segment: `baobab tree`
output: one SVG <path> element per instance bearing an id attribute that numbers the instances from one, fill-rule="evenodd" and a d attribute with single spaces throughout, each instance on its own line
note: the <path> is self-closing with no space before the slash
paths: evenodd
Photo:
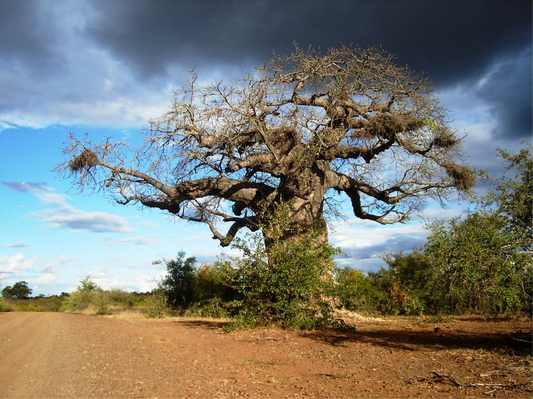
<path id="1" fill-rule="evenodd" d="M 278 204 L 286 204 L 288 226 L 282 239 L 297 240 L 316 224 L 323 227 L 337 197 L 348 199 L 354 216 L 384 224 L 404 221 L 429 197 L 444 201 L 452 192 L 466 193 L 474 184 L 473 172 L 461 163 L 460 154 L 461 139 L 450 127 L 445 113 L 426 78 L 415 74 L 406 67 L 397 67 L 392 56 L 379 49 L 344 47 L 321 53 L 312 49 L 304 50 L 297 47 L 292 54 L 274 57 L 265 65 L 234 84 L 219 81 L 199 88 L 196 73 L 175 94 L 170 110 L 159 119 L 151 121 L 142 148 L 130 150 L 125 143 L 108 140 L 97 144 L 73 136 L 64 151 L 68 159 L 57 168 L 70 176 L 81 189 L 103 189 L 119 204 L 140 204 L 145 207 L 161 209 L 185 220 L 207 224 L 216 240 L 227 246 L 241 228 L 256 231 L 270 222 L 268 216 Z M 327 232 L 317 239 L 327 241 Z"/>

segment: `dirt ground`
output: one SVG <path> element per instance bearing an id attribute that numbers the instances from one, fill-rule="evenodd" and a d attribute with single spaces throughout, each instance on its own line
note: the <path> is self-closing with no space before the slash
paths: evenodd
<path id="1" fill-rule="evenodd" d="M 531 322 L 526 321 L 484 322 L 478 319 L 462 319 L 444 323 L 427 323 L 417 319 L 360 320 L 354 332 L 304 332 L 267 329 L 226 333 L 221 321 L 174 319 L 150 320 L 139 317 L 120 318 L 59 313 L 1 313 L 0 318 L 0 398 L 283 398 L 287 397 L 314 398 L 352 398 L 357 397 L 400 398 L 497 397 L 532 398 Z"/>

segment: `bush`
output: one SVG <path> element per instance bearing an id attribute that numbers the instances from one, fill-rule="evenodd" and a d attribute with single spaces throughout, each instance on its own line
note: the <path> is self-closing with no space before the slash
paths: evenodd
<path id="1" fill-rule="evenodd" d="M 377 310 L 376 299 L 376 289 L 371 279 L 361 271 L 353 269 L 349 267 L 346 267 L 341 269 L 337 269 L 335 278 L 336 286 L 336 297 L 339 301 L 339 305 L 351 311 L 362 312 L 374 312 Z"/>
<path id="2" fill-rule="evenodd" d="M 63 300 L 62 310 L 71 312 L 76 311 L 83 311 L 88 309 L 93 310 L 97 315 L 108 314 L 115 309 L 124 310 L 131 309 L 134 305 L 136 301 L 136 295 L 116 288 L 106 291 L 102 289 L 95 283 L 91 281 L 88 276 L 81 281 L 77 289 Z"/>
<path id="3" fill-rule="evenodd" d="M 433 269 L 437 271 L 438 276 L 435 280 L 444 298 L 442 307 L 452 312 L 460 313 L 476 311 L 489 315 L 512 315 L 518 312 L 532 313 L 531 297 L 533 276 L 533 262 L 530 254 L 516 246 L 515 236 L 506 229 L 506 221 L 497 214 L 486 212 L 479 212 L 467 216 L 464 220 L 456 218 L 446 223 L 436 222 L 430 225 L 431 233 L 424 247 L 427 259 Z"/>
<path id="4" fill-rule="evenodd" d="M 13 310 L 11 306 L 5 298 L 0 297 L 0 312 L 9 312 Z"/>
<path id="5" fill-rule="evenodd" d="M 284 327 L 311 328 L 329 325 L 332 320 L 332 307 L 329 299 L 332 292 L 333 255 L 339 252 L 322 239 L 323 231 L 317 227 L 307 231 L 292 231 L 297 240 L 286 239 L 285 235 L 288 230 L 288 218 L 284 217 L 287 204 L 280 204 L 271 216 L 267 225 L 262 226 L 263 236 L 251 235 L 248 241 L 236 239 L 234 245 L 244 253 L 244 257 L 236 261 L 237 270 L 233 282 L 239 294 L 239 298 L 234 303 L 234 325 L 238 327 L 275 324 Z M 264 244 L 263 237 L 269 237 L 270 241 L 267 249 Z"/>
<path id="6" fill-rule="evenodd" d="M 236 298 L 236 292 L 230 283 L 233 279 L 234 270 L 229 262 L 218 260 L 213 265 L 203 264 L 198 268 L 194 257 L 185 257 L 185 252 L 180 251 L 176 259 L 169 261 L 165 260 L 154 262 L 155 264 L 162 263 L 166 264 L 167 274 L 159 285 L 158 290 L 166 296 L 166 306 L 170 306 L 176 312 L 182 314 L 187 313 L 190 307 L 193 307 L 195 312 L 211 303 L 229 302 Z"/>
<path id="7" fill-rule="evenodd" d="M 214 298 L 208 299 L 193 303 L 185 312 L 184 315 L 187 317 L 216 318 L 224 318 L 229 317 L 228 304 L 221 299 L 216 297 Z"/>
<path id="8" fill-rule="evenodd" d="M 148 298 L 148 303 L 147 318 L 160 318 L 164 317 L 169 314 L 170 310 L 168 305 L 167 296 L 164 290 L 160 288 L 154 290 Z"/>
<path id="9" fill-rule="evenodd" d="M 161 283 L 160 287 L 166 295 L 168 305 L 185 310 L 195 299 L 196 270 L 195 266 L 196 260 L 194 257 L 185 258 L 185 252 L 180 251 L 176 259 L 154 262 L 155 264 L 163 262 L 166 266 L 167 274 Z"/>

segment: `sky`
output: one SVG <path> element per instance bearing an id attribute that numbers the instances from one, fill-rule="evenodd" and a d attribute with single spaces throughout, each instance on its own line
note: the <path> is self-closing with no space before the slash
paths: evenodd
<path id="1" fill-rule="evenodd" d="M 99 0 L 0 0 L 0 278 L 2 287 L 26 280 L 36 296 L 71 292 L 86 275 L 103 288 L 149 291 L 162 277 L 164 266 L 152 262 L 175 257 L 180 250 L 202 262 L 213 262 L 219 254 L 237 255 L 230 249 L 222 249 L 212 237 L 208 227 L 175 220 L 159 211 L 117 205 L 100 192 L 81 194 L 52 170 L 65 159 L 61 150 L 70 132 L 96 140 L 104 136 L 134 144 L 142 142 L 141 131 L 169 109 L 173 91 L 186 81 L 194 67 L 200 82 L 210 83 L 214 79 L 233 82 L 277 54 L 289 54 L 295 45 L 325 49 L 342 45 L 379 46 L 398 57 L 396 62 L 428 76 L 447 110 L 454 130 L 466 136 L 463 149 L 467 164 L 495 175 L 503 168 L 495 149 L 519 150 L 522 141 L 532 141 L 532 9 L 531 0 L 335 0 L 209 1 Z M 409 250 L 423 243 L 426 235 L 424 220 L 463 215 L 468 209 L 467 203 L 453 198 L 445 209 L 432 202 L 405 224 L 386 226 L 359 220 L 347 211 L 346 221 L 333 223 L 329 240 L 347 254 L 338 263 L 370 272 L 384 265 L 378 254 L 388 251 Z"/>

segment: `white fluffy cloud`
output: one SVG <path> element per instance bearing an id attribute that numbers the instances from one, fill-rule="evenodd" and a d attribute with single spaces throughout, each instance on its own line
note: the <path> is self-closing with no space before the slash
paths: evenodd
<path id="1" fill-rule="evenodd" d="M 127 225 L 127 220 L 122 217 L 104 212 L 88 212 L 76 209 L 70 205 L 65 205 L 60 208 L 50 209 L 33 213 L 33 215 L 43 220 L 52 228 L 67 228 L 77 232 L 92 232 L 96 233 L 109 232 L 114 232 L 123 233 L 136 231 Z"/>
<path id="2" fill-rule="evenodd" d="M 42 259 L 35 257 L 27 260 L 22 253 L 18 253 L 12 256 L 4 255 L 0 255 L 0 273 L 4 273 L 8 274 L 15 273 L 32 270 L 38 265 L 42 263 Z"/>
<path id="3" fill-rule="evenodd" d="M 374 222 L 355 219 L 336 224 L 335 225 L 330 235 L 330 240 L 333 245 L 339 247 L 348 258 L 338 257 L 337 262 L 341 265 L 348 265 L 363 271 L 374 271 L 385 263 L 378 256 L 386 252 L 406 250 L 410 250 L 422 244 L 427 234 L 423 226 L 419 224 L 399 224 L 383 226 Z"/>
<path id="4" fill-rule="evenodd" d="M 77 232 L 91 232 L 100 233 L 105 232 L 124 233 L 136 231 L 128 225 L 128 221 L 123 217 L 104 212 L 89 212 L 77 209 L 70 205 L 67 201 L 68 197 L 62 194 L 55 193 L 52 189 L 48 187 L 43 183 L 13 182 L 2 182 L 3 185 L 13 190 L 23 192 L 30 192 L 37 196 L 42 202 L 52 207 L 41 211 L 35 211 L 30 214 L 44 221 L 52 228 L 67 228 Z"/>

